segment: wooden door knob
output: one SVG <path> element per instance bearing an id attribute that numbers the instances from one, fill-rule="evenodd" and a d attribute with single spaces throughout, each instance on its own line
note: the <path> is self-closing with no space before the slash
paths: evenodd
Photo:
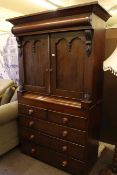
<path id="1" fill-rule="evenodd" d="M 62 148 L 63 151 L 67 151 L 67 146 L 65 144 Z"/>
<path id="2" fill-rule="evenodd" d="M 31 115 L 32 115 L 34 111 L 31 109 L 30 108 L 28 112 L 30 116 Z"/>
<path id="3" fill-rule="evenodd" d="M 66 124 L 68 122 L 68 118 L 66 117 L 65 116 L 62 120 L 63 124 Z"/>
<path id="4" fill-rule="evenodd" d="M 29 136 L 29 139 L 32 140 L 35 138 L 35 134 L 34 136 L 33 134 Z"/>
<path id="5" fill-rule="evenodd" d="M 35 147 L 34 149 L 33 147 L 31 150 L 31 153 L 35 153 L 36 151 Z"/>
<path id="6" fill-rule="evenodd" d="M 67 161 L 63 161 L 62 164 L 63 167 L 66 167 L 68 163 Z"/>
<path id="7" fill-rule="evenodd" d="M 30 121 L 29 123 L 29 127 L 33 126 L 34 125 L 34 121 Z"/>
<path id="8" fill-rule="evenodd" d="M 68 132 L 67 131 L 63 131 L 62 135 L 63 137 L 67 136 Z"/>
<path id="9" fill-rule="evenodd" d="M 50 70 L 47 68 L 44 70 L 47 72 Z"/>

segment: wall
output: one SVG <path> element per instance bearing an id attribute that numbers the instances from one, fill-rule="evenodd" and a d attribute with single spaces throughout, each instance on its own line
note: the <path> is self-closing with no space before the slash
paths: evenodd
<path id="1" fill-rule="evenodd" d="M 110 143 L 115 143 L 115 140 L 117 143 L 117 77 L 113 75 L 110 71 L 106 71 L 105 73 L 104 71 L 104 83 L 103 100 L 103 117 L 102 121 L 101 136 L 101 140 Z M 112 52 L 113 52 L 117 45 L 117 28 L 115 29 L 107 29 L 106 32 L 105 54 L 105 58 L 108 58 Z"/>

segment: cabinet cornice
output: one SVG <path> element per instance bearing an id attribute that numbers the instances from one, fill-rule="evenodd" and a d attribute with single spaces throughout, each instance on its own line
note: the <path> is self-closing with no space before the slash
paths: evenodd
<path id="1" fill-rule="evenodd" d="M 99 5 L 97 1 L 95 2 L 87 3 L 73 6 L 69 7 L 62 8 L 57 10 L 58 11 L 48 11 L 32 14 L 19 17 L 8 19 L 8 21 L 15 25 L 26 23 L 28 23 L 32 21 L 34 22 L 39 21 L 51 19 L 64 17 L 65 16 L 70 16 L 82 14 L 89 13 L 94 13 L 105 21 L 107 21 L 110 16 L 110 15 L 103 7 Z"/>

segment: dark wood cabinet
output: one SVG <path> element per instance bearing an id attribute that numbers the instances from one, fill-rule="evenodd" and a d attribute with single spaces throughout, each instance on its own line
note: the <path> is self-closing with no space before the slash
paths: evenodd
<path id="1" fill-rule="evenodd" d="M 102 68 L 104 56 L 105 26 L 105 22 L 109 18 L 109 14 L 99 5 L 96 3 L 93 3 L 80 6 L 71 7 L 59 10 L 55 12 L 47 12 L 11 19 L 8 20 L 14 24 L 12 31 L 17 38 L 18 43 L 19 57 L 20 89 L 18 93 L 19 111 L 19 129 L 22 152 L 50 164 L 55 166 L 75 175 L 87 175 L 96 161 L 98 156 L 98 143 L 100 126 L 102 93 L 103 77 L 103 72 Z"/>

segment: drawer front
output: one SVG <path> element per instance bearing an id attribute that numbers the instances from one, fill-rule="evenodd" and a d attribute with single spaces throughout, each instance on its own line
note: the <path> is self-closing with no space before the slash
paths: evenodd
<path id="1" fill-rule="evenodd" d="M 54 123 L 48 122 L 43 120 L 35 119 L 32 117 L 28 118 L 30 117 L 25 117 L 21 116 L 20 119 L 20 125 L 23 126 L 34 129 L 39 130 L 43 132 L 52 136 L 58 137 L 65 140 L 71 141 L 77 143 L 81 145 L 85 145 L 86 137 L 86 132 L 84 131 L 82 131 L 74 129 L 59 125 Z"/>
<path id="2" fill-rule="evenodd" d="M 43 119 L 46 120 L 47 118 L 47 110 L 45 109 L 40 108 L 26 105 L 19 104 L 19 114 L 22 114 L 30 116 L 37 118 Z"/>
<path id="3" fill-rule="evenodd" d="M 37 144 L 39 144 L 46 147 L 51 148 L 53 150 L 57 151 L 75 158 L 75 159 L 79 159 L 80 160 L 85 161 L 85 147 L 83 146 L 77 145 L 79 144 L 74 144 L 70 142 L 64 140 L 58 139 L 56 138 L 45 134 L 31 129 L 23 128 L 25 127 L 20 127 L 20 132 L 21 140 L 24 139 L 28 140 Z"/>
<path id="4" fill-rule="evenodd" d="M 23 141 L 21 144 L 21 148 L 22 152 L 23 152 L 29 155 L 45 162 L 55 166 L 58 168 L 63 169 L 63 170 L 68 172 L 74 175 L 83 174 L 85 174 L 86 168 L 86 167 L 85 163 L 82 162 L 69 157 L 59 153 L 57 153 L 50 149 L 43 147 L 42 147 L 39 145 L 34 144 L 29 142 Z"/>
<path id="5" fill-rule="evenodd" d="M 65 114 L 51 111 L 48 111 L 48 121 L 56 123 L 70 127 L 82 130 L 86 130 L 87 128 L 87 119 L 85 118 L 76 116 L 70 115 Z"/>

